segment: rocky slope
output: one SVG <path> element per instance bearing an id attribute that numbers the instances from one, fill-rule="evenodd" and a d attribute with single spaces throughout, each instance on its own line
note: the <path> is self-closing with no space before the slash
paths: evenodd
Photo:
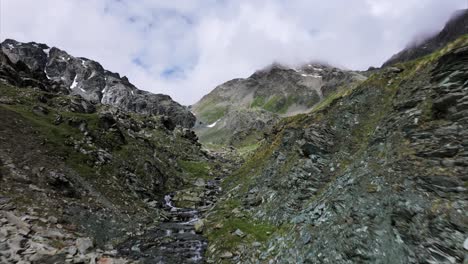
<path id="1" fill-rule="evenodd" d="M 383 67 L 389 66 L 398 63 L 409 61 L 431 53 L 441 48 L 465 34 L 468 34 L 468 9 L 463 9 L 465 10 L 460 10 L 454 13 L 452 17 L 442 30 L 437 34 L 425 40 L 420 43 L 416 43 L 412 45 L 400 52 L 396 54 L 383 64 Z"/>
<path id="2" fill-rule="evenodd" d="M 312 64 L 295 69 L 274 65 L 245 79 L 232 80 L 218 87 L 193 107 L 199 122 L 195 127 L 204 142 L 236 145 L 238 149 L 227 148 L 222 152 L 212 152 L 202 149 L 194 132 L 189 129 L 195 121 L 194 116 L 167 96 L 150 94 L 136 89 L 126 78 L 104 70 L 98 63 L 82 58 L 75 58 L 60 50 L 35 43 L 19 43 L 9 39 L 1 44 L 0 59 L 0 263 L 370 263 L 464 263 L 468 261 L 467 219 L 468 115 L 468 35 L 464 35 L 440 49 L 414 60 L 366 72 L 367 78 L 358 73 L 340 70 L 326 65 Z M 236 154 L 249 152 L 244 163 Z"/>
<path id="3" fill-rule="evenodd" d="M 177 243 L 178 235 L 172 234 L 160 237 L 160 230 L 172 231 L 166 227 L 172 221 L 176 227 L 178 219 L 173 220 L 165 205 L 165 195 L 174 195 L 174 206 L 188 206 L 196 208 L 213 204 L 207 201 L 213 198 L 212 190 L 205 190 L 201 183 L 227 174 L 226 168 L 237 164 L 202 150 L 195 133 L 183 126 L 191 126 L 193 116 L 167 96 L 151 94 L 138 90 L 122 77 L 104 70 L 95 62 L 70 56 L 54 47 L 46 53 L 46 46 L 34 43 L 22 44 L 8 40 L 3 43 L 0 60 L 0 263 L 141 263 L 151 263 L 156 257 L 160 261 L 172 260 L 178 263 L 201 263 L 204 247 L 199 247 L 192 255 L 187 247 L 186 253 L 175 256 L 161 255 L 160 249 Z M 151 244 L 140 249 L 138 237 L 151 239 Z M 203 237 L 193 235 L 186 243 L 202 243 Z M 195 222 L 178 231 L 193 230 Z"/>
<path id="4" fill-rule="evenodd" d="M 278 121 L 281 116 L 288 116 L 309 111 L 317 103 L 330 94 L 335 93 L 347 84 L 361 81 L 366 78 L 358 73 L 344 70 L 321 64 L 307 64 L 297 69 L 293 69 L 275 64 L 256 72 L 251 76 L 245 79 L 235 79 L 227 82 L 217 87 L 193 106 L 192 110 L 195 114 L 198 122 L 195 129 L 202 142 L 205 143 L 240 146 L 250 145 L 253 141 L 257 141 L 262 138 L 263 132 L 267 131 Z"/>
<path id="5" fill-rule="evenodd" d="M 276 126 L 250 160 L 224 182 L 224 196 L 208 216 L 206 234 L 209 238 L 208 259 L 214 263 L 466 263 L 468 247 L 466 233 L 468 229 L 467 217 L 468 115 L 468 37 L 464 36 L 442 49 L 422 58 L 377 71 L 364 82 L 353 88 L 345 89 L 321 102 L 312 112 L 284 119 Z"/>
<path id="6" fill-rule="evenodd" d="M 168 95 L 154 94 L 140 90 L 130 83 L 127 78 L 106 70 L 97 62 L 85 58 L 75 57 L 55 47 L 51 48 L 44 44 L 32 43 L 22 43 L 8 39 L 1 43 L 0 56 L 2 60 L 2 69 L 0 69 L 0 78 L 7 80 L 11 84 L 19 86 L 26 85 L 32 85 L 44 90 L 50 87 L 64 94 L 79 95 L 84 99 L 94 104 L 100 103 L 117 107 L 126 110 L 142 114 L 152 114 L 169 116 L 175 124 L 188 128 L 194 125 L 195 117 L 184 107 L 175 102 Z M 9 72 L 14 70 L 12 63 L 25 70 L 27 69 L 33 76 L 29 78 L 15 79 Z"/>

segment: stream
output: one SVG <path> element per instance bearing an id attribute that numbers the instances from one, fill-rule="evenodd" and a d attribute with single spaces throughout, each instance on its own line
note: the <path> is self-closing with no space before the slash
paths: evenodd
<path id="1" fill-rule="evenodd" d="M 207 181 L 205 185 L 200 187 L 204 189 L 204 200 L 192 208 L 178 208 L 173 204 L 174 193 L 166 194 L 163 201 L 163 207 L 168 217 L 156 229 L 148 231 L 142 236 L 129 240 L 121 246 L 119 251 L 123 254 L 142 261 L 142 263 L 156 263 L 160 264 L 185 263 L 204 263 L 203 256 L 208 244 L 206 239 L 195 231 L 195 225 L 205 211 L 209 210 L 213 206 L 220 191 L 220 177 Z"/>

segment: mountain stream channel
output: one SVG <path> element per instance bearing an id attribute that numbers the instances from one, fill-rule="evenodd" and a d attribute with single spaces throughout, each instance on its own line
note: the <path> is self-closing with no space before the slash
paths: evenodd
<path id="1" fill-rule="evenodd" d="M 195 231 L 195 225 L 199 220 L 201 215 L 213 206 L 221 190 L 220 183 L 221 178 L 215 178 L 206 182 L 204 186 L 205 190 L 205 198 L 200 205 L 195 208 L 179 208 L 173 205 L 173 201 L 174 193 L 166 194 L 163 203 L 163 207 L 169 217 L 159 225 L 156 229 L 148 231 L 144 235 L 130 239 L 119 248 L 120 253 L 129 257 L 142 260 L 142 263 L 170 264 L 175 263 L 204 263 L 203 255 L 207 247 L 207 240 L 200 234 Z"/>

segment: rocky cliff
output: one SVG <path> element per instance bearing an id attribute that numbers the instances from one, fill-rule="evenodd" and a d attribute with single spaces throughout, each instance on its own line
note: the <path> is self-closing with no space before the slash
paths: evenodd
<path id="1" fill-rule="evenodd" d="M 468 9 L 463 9 L 465 10 L 460 10 L 454 13 L 451 18 L 444 27 L 439 33 L 419 43 L 415 43 L 411 45 L 407 48 L 400 52 L 394 55 L 387 61 L 383 65 L 383 67 L 389 66 L 398 63 L 409 61 L 431 53 L 441 48 L 465 34 L 468 34 Z"/>
<path id="2" fill-rule="evenodd" d="M 192 110 L 195 114 L 198 122 L 195 129 L 202 142 L 206 143 L 227 145 L 244 146 L 249 145 L 254 141 L 261 139 L 264 131 L 268 131 L 281 117 L 307 112 L 322 99 L 334 93 L 350 84 L 362 81 L 366 78 L 357 72 L 347 71 L 326 65 L 316 63 L 304 65 L 295 69 L 276 64 L 256 72 L 251 76 L 245 79 L 235 79 L 220 85 L 198 102 L 192 106 Z"/>
<path id="3" fill-rule="evenodd" d="M 209 259 L 215 263 L 466 263 L 466 244 L 467 216 L 468 118 L 468 38 L 464 36 L 442 49 L 422 58 L 377 71 L 361 84 L 329 97 L 311 112 L 284 119 L 276 126 L 250 160 L 224 182 L 225 195 L 208 217 Z"/>
<path id="4" fill-rule="evenodd" d="M 130 83 L 126 77 L 106 70 L 97 62 L 85 58 L 75 57 L 55 47 L 51 48 L 44 44 L 32 43 L 22 43 L 9 39 L 0 44 L 1 48 L 0 55 L 3 63 L 0 72 L 0 78 L 7 80 L 10 84 L 23 86 L 30 85 L 43 89 L 51 89 L 65 94 L 78 95 L 92 104 L 102 104 L 115 106 L 121 109 L 142 114 L 159 115 L 166 115 L 176 124 L 190 129 L 195 124 L 195 118 L 186 108 L 175 102 L 168 95 L 154 94 L 140 90 Z M 30 77 L 23 78 L 14 71 L 30 71 Z M 19 79 L 14 77 L 19 75 Z"/>

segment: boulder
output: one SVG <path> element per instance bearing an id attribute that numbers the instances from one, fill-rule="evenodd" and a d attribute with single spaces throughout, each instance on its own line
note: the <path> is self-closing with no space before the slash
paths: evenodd
<path id="1" fill-rule="evenodd" d="M 88 250 L 93 248 L 94 246 L 93 242 L 90 238 L 86 237 L 84 238 L 80 238 L 76 239 L 75 244 L 76 247 L 81 254 L 86 254 Z"/>

